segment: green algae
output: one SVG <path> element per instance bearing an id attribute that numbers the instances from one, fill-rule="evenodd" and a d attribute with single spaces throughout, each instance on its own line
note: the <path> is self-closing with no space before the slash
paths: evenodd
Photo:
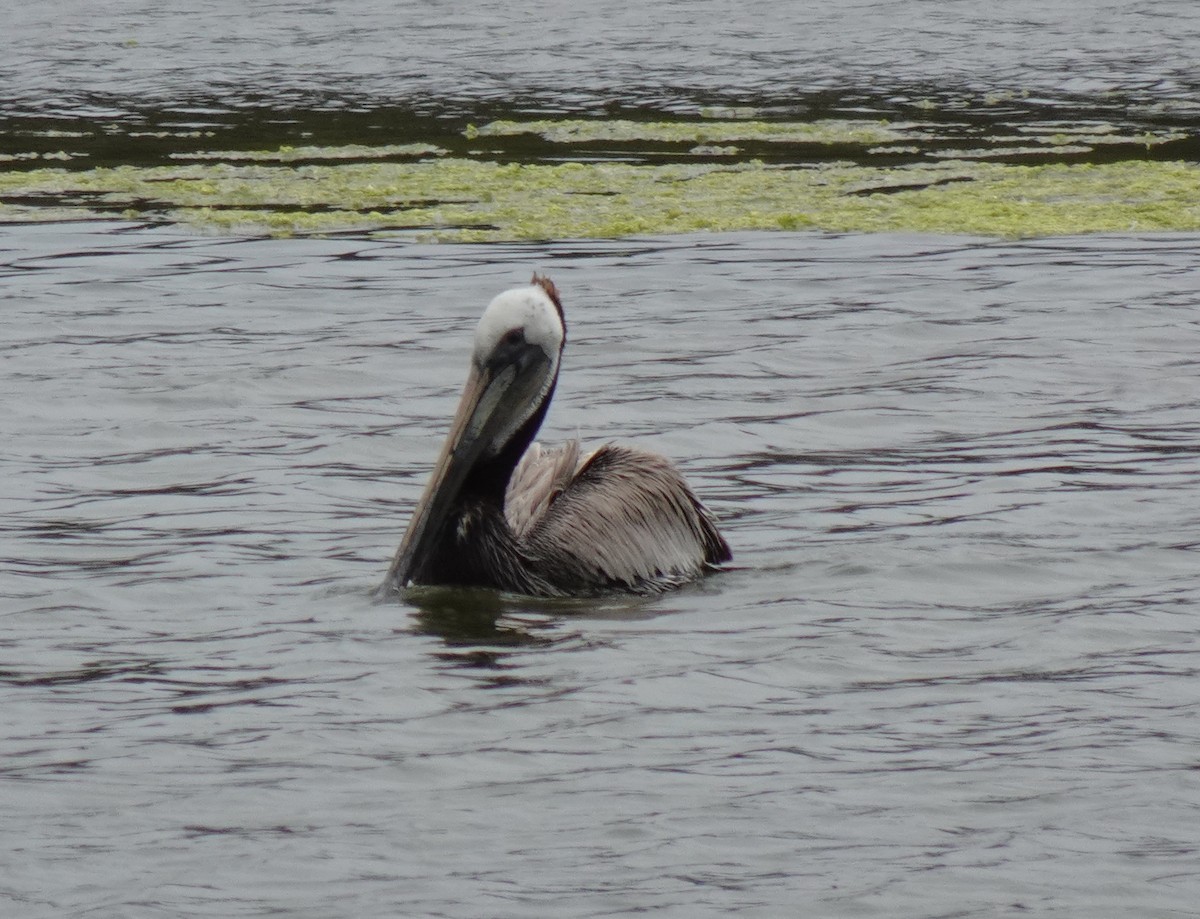
<path id="1" fill-rule="evenodd" d="M 946 159 L 1010 159 L 1017 156 L 1039 158 L 1049 162 L 1101 148 L 1125 145 L 1147 150 L 1188 136 L 1183 132 L 1165 128 L 1131 134 L 1115 125 L 1093 122 L 1082 124 L 1061 123 L 1018 127 L 1016 136 L 1000 135 L 976 138 L 987 146 L 963 149 L 960 134 L 965 125 L 877 120 L 820 119 L 808 122 L 722 119 L 671 122 L 618 119 L 561 119 L 522 121 L 497 120 L 479 127 L 469 126 L 464 133 L 469 140 L 534 136 L 556 145 L 691 145 L 687 152 L 692 155 L 733 156 L 742 151 L 738 144 L 762 148 L 803 146 L 833 148 L 850 153 L 856 148 L 866 155 L 925 152 L 929 156 Z"/>
<path id="2" fill-rule="evenodd" d="M 74 170 L 62 168 L 0 171 L 0 222 L 108 217 L 168 220 L 217 231 L 284 235 L 346 232 L 401 233 L 448 241 L 528 240 L 750 230 L 911 231 L 1016 237 L 1107 232 L 1200 230 L 1200 165 L 1134 158 L 1104 163 L 1054 162 L 1052 146 L 1048 163 L 1020 164 L 937 149 L 895 164 L 795 157 L 786 162 L 736 159 L 739 143 L 823 143 L 873 145 L 906 137 L 917 142 L 925 127 L 848 122 L 776 123 L 715 120 L 672 123 L 658 122 L 561 120 L 493 123 L 468 131 L 468 145 L 531 133 L 563 143 L 654 141 L 686 144 L 694 159 L 638 162 L 579 157 L 579 161 L 498 162 L 471 148 L 460 156 L 431 145 L 285 147 L 278 150 L 210 154 L 221 161 Z M 1094 126 L 1047 135 L 1064 154 L 1079 154 L 1082 139 L 1111 141 L 1122 134 Z"/>
<path id="3" fill-rule="evenodd" d="M 918 125 L 889 123 L 885 121 L 821 120 L 806 122 L 783 122 L 720 120 L 669 122 L 619 119 L 559 119 L 515 122 L 501 119 L 479 127 L 470 126 L 465 133 L 468 138 L 510 136 L 524 134 L 535 134 L 550 142 L 564 144 L 633 141 L 703 145 L 753 141 L 769 143 L 877 145 L 902 141 L 920 129 Z"/>
<path id="4" fill-rule="evenodd" d="M 338 146 L 326 146 L 304 145 L 300 146 L 284 145 L 275 150 L 249 151 L 203 151 L 171 154 L 172 159 L 193 161 L 246 162 L 278 162 L 282 163 L 320 161 L 358 161 L 406 157 L 415 158 L 445 154 L 444 150 L 434 145 L 425 143 L 371 145 L 349 144 Z"/>

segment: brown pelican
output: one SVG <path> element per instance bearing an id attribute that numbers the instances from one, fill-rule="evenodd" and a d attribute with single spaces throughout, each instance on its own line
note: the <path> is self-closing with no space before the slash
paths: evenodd
<path id="1" fill-rule="evenodd" d="M 487 587 L 522 594 L 553 597 L 591 594 L 611 590 L 645 593 L 661 591 L 694 579 L 732 556 L 712 517 L 668 459 L 642 449 L 610 444 L 584 454 L 576 440 L 550 451 L 533 442 L 553 397 L 566 333 L 561 301 L 553 282 L 535 274 L 530 285 L 501 293 L 489 304 L 476 329 L 470 372 L 447 439 L 381 589 L 388 594 L 414 584 Z"/>

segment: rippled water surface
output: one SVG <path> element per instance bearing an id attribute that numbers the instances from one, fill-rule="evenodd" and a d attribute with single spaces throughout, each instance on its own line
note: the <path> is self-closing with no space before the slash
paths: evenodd
<path id="1" fill-rule="evenodd" d="M 105 100 L 91 114 L 108 118 L 127 101 L 176 100 L 207 96 L 226 104 L 247 104 L 278 99 L 353 98 L 366 103 L 389 99 L 410 101 L 425 111 L 442 111 L 448 100 L 550 100 L 572 109 L 615 101 L 672 105 L 695 94 L 774 96 L 781 101 L 797 93 L 894 90 L 899 85 L 1087 96 L 1116 91 L 1195 105 L 1200 14 L 1191 0 L 1139 3 L 1128 0 L 855 0 L 834 4 L 765 2 L 750 10 L 723 0 L 665 0 L 652 6 L 607 0 L 580 3 L 546 0 L 519 5 L 495 2 L 429 4 L 402 0 L 264 0 L 250 8 L 233 0 L 180 1 L 112 0 L 101 18 L 88 0 L 60 0 L 53 4 L 21 4 L 0 39 L 8 109 L 44 111 L 87 110 L 87 101 Z"/>
<path id="2" fill-rule="evenodd" d="M 177 154 L 297 146 L 426 142 L 450 150 L 461 148 L 463 128 L 495 118 L 622 115 L 642 120 L 702 113 L 786 119 L 848 118 L 916 122 L 987 148 L 993 139 L 1115 132 L 1135 136 L 1174 132 L 1173 146 L 1158 156 L 1195 161 L 1200 106 L 1200 6 L 1190 0 L 1004 0 L 858 0 L 821 4 L 773 0 L 749 10 L 723 0 L 667 0 L 651 5 L 605 0 L 428 4 L 401 0 L 264 0 L 249 6 L 236 0 L 110 0 L 99 17 L 91 0 L 61 0 L 13 8 L 0 32 L 0 162 L 88 165 L 175 163 Z M 886 164 L 905 150 L 884 149 L 878 159 Z"/>
<path id="3" fill-rule="evenodd" d="M 1195 917 L 1200 897 L 1200 237 L 1136 235 L 1015 241 L 890 235 L 744 234 L 471 247 L 353 238 L 270 240 L 191 235 L 171 226 L 115 221 L 3 226 L 0 242 L 0 908 L 3 919 L 238 917 L 706 917 Z M 728 115 L 757 118 L 929 120 L 961 147 L 1070 131 L 1175 137 L 1153 152 L 1100 146 L 1090 159 L 1196 161 L 1200 7 L 1193 2 L 908 0 L 817 5 L 673 0 L 661 4 L 292 2 L 62 2 L 11 9 L 0 34 L 0 161 L 5 169 L 171 163 L 180 151 L 277 149 L 282 144 L 459 144 L 469 123 L 502 117 Z M 632 440 L 672 455 L 718 515 L 736 556 L 731 570 L 666 597 L 556 603 L 427 589 L 390 604 L 371 600 L 437 452 L 464 377 L 473 327 L 487 300 L 546 271 L 564 292 L 570 331 L 562 377 L 543 439 Z"/>
<path id="4" fill-rule="evenodd" d="M 7 228 L 0 242 L 4 318 L 0 636 L 0 897 L 6 916 L 410 916 L 793 915 L 1193 915 L 1199 893 L 1200 469 L 1196 237 L 1094 238 L 1017 243 L 902 236 L 737 235 L 532 246 L 425 247 L 386 242 L 204 238 L 120 223 Z M 662 599 L 551 604 L 432 591 L 395 605 L 370 600 L 434 457 L 464 375 L 472 327 L 488 298 L 539 269 L 565 291 L 571 340 L 544 438 L 631 439 L 673 455 L 722 518 L 737 568 Z"/>

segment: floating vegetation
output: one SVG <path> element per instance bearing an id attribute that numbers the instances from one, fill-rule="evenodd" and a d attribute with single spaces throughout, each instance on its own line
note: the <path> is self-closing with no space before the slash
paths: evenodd
<path id="1" fill-rule="evenodd" d="M 400 158 L 417 158 L 446 153 L 442 148 L 426 143 L 373 145 L 349 144 L 338 146 L 296 146 L 284 145 L 273 151 L 201 151 L 171 154 L 172 159 L 186 161 L 245 162 L 278 162 L 282 163 L 324 161 L 361 161 Z"/>
<path id="2" fill-rule="evenodd" d="M 0 153 L 0 163 L 14 163 L 24 161 L 42 160 L 47 161 L 69 161 L 76 155 L 65 151 L 50 151 L 45 153 L 29 152 L 23 152 L 15 154 Z"/>
<path id="3" fill-rule="evenodd" d="M 1055 125 L 1043 135 L 1019 129 L 995 143 L 973 136 L 955 145 L 923 125 L 848 121 L 774 122 L 717 119 L 670 122 L 565 119 L 522 122 L 500 120 L 466 131 L 460 148 L 415 144 L 280 147 L 273 151 L 205 151 L 179 155 L 191 163 L 87 169 L 46 168 L 0 171 L 0 221 L 53 220 L 102 216 L 173 221 L 221 231 L 285 235 L 366 232 L 458 241 L 607 237 L 731 230 L 913 231 L 1008 236 L 1200 229 L 1200 167 L 1192 162 L 1147 158 L 1146 149 L 1182 139 L 1176 133 L 1130 136 L 1108 125 Z M 530 136 L 565 148 L 550 156 L 522 156 L 504 143 Z M 1098 144 L 1112 161 L 1080 161 Z M 662 144 L 678 145 L 668 156 L 660 156 Z M 783 147 L 785 153 L 766 155 L 763 147 Z M 810 148 L 835 146 L 833 156 Z"/>
<path id="4" fill-rule="evenodd" d="M 561 119 L 526 121 L 495 121 L 480 127 L 469 126 L 465 134 L 470 138 L 535 134 L 552 143 L 565 144 L 632 141 L 705 145 L 752 141 L 768 143 L 808 144 L 849 144 L 866 146 L 897 142 L 908 138 L 921 129 L 919 125 L 890 123 L 883 121 L 822 120 L 806 122 L 783 122 L 719 120 L 666 122 L 620 119 Z"/>

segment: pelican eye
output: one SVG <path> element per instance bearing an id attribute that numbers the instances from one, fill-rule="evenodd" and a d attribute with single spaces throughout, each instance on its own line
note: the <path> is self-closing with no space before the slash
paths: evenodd
<path id="1" fill-rule="evenodd" d="M 502 338 L 502 343 L 510 346 L 520 344 L 524 342 L 525 338 L 523 329 L 517 329 L 509 330 Z"/>

